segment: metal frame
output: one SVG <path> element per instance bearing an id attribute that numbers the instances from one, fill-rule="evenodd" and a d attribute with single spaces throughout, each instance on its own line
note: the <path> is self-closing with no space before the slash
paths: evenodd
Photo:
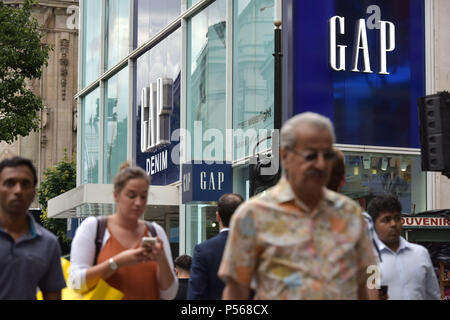
<path id="1" fill-rule="evenodd" d="M 434 0 L 424 0 L 425 2 L 425 54 L 426 94 L 427 95 L 435 93 L 435 53 L 434 20 Z M 426 188 L 427 192 L 427 210 L 433 210 L 438 208 L 437 193 L 439 189 L 437 185 L 437 174 L 433 172 L 427 172 L 427 184 Z"/>

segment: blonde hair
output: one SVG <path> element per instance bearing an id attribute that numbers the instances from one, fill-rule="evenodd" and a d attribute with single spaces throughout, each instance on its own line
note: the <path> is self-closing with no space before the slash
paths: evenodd
<path id="1" fill-rule="evenodd" d="M 114 192 L 120 193 L 128 181 L 132 179 L 136 179 L 141 178 L 147 181 L 149 185 L 151 180 L 149 175 L 147 175 L 146 171 L 139 167 L 138 166 L 132 167 L 128 161 L 121 165 L 117 174 L 114 179 Z"/>

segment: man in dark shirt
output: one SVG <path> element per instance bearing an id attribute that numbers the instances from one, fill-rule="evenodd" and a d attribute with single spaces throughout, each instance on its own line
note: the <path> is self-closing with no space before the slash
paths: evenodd
<path id="1" fill-rule="evenodd" d="M 61 254 L 59 244 L 55 236 L 35 222 L 33 216 L 27 211 L 34 198 L 37 181 L 36 170 L 30 160 L 18 157 L 0 161 L 0 300 L 35 300 L 38 287 L 42 292 L 45 300 L 56 300 L 61 299 L 61 290 L 66 286 L 62 271 L 60 258 Z"/>
<path id="2" fill-rule="evenodd" d="M 178 291 L 175 300 L 186 300 L 188 284 L 188 282 L 190 275 L 190 270 L 192 262 L 192 258 L 188 255 L 181 255 L 175 259 L 174 264 L 175 268 L 175 272 L 178 278 L 179 284 Z"/>

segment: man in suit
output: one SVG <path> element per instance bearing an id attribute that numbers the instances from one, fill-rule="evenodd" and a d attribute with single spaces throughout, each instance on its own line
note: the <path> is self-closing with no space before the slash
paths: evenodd
<path id="1" fill-rule="evenodd" d="M 216 214 L 216 218 L 219 224 L 220 231 L 218 235 L 195 246 L 190 277 L 188 284 L 187 300 L 220 300 L 222 296 L 222 292 L 224 288 L 224 283 L 218 278 L 217 273 L 221 262 L 222 256 L 229 232 L 229 225 L 230 219 L 237 208 L 244 200 L 239 194 L 224 194 L 218 201 L 218 206 Z"/>

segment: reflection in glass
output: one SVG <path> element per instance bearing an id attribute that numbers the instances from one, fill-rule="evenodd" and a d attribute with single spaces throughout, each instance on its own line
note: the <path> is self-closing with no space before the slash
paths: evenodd
<path id="1" fill-rule="evenodd" d="M 100 52 L 101 22 L 101 1 L 85 1 L 83 9 L 83 27 L 84 25 L 83 32 L 82 75 L 83 75 L 82 82 L 83 88 L 96 79 L 97 79 L 101 72 Z"/>
<path id="2" fill-rule="evenodd" d="M 108 69 L 113 66 L 128 55 L 129 49 L 129 11 L 130 5 L 129 0 L 107 0 L 107 14 L 106 37 L 106 65 Z"/>
<path id="3" fill-rule="evenodd" d="M 175 19 L 181 12 L 181 0 L 137 0 L 137 46 L 142 45 L 158 32 Z"/>
<path id="4" fill-rule="evenodd" d="M 346 165 L 346 182 L 341 192 L 357 201 L 365 209 L 369 203 L 375 196 L 386 193 L 393 194 L 397 196 L 402 205 L 403 213 L 418 213 L 426 210 L 426 174 L 421 171 L 420 156 L 406 155 L 352 153 L 344 152 Z"/>
<path id="5" fill-rule="evenodd" d="M 216 214 L 217 208 L 215 204 L 190 204 L 186 206 L 186 250 L 187 254 L 192 255 L 195 245 L 209 239 L 214 236 L 218 234 L 219 230 L 218 224 L 216 220 Z"/>
<path id="6" fill-rule="evenodd" d="M 113 182 L 114 177 L 118 171 L 119 167 L 127 160 L 128 112 L 128 66 L 107 81 L 105 91 L 105 103 L 104 126 L 104 164 L 103 175 L 104 183 L 108 184 Z"/>
<path id="7" fill-rule="evenodd" d="M 273 129 L 274 123 L 274 60 L 273 56 L 274 44 L 273 20 L 274 14 L 274 0 L 252 0 L 248 1 L 234 0 L 234 24 L 233 86 L 233 129 L 240 129 L 244 130 L 255 129 L 258 134 L 260 129 Z M 234 160 L 242 159 L 252 153 L 253 149 L 249 145 L 253 145 L 258 141 L 248 141 L 246 145 L 244 141 L 234 140 Z M 271 139 L 266 144 L 267 148 L 271 147 Z"/>
<path id="8" fill-rule="evenodd" d="M 99 140 L 100 116 L 99 112 L 100 108 L 100 90 L 98 88 L 83 98 L 82 103 L 82 110 L 81 121 L 82 125 L 81 132 L 81 141 L 82 143 L 80 147 L 81 151 L 81 184 L 85 184 L 98 183 L 99 148 Z"/>
<path id="9" fill-rule="evenodd" d="M 181 29 L 179 29 L 160 42 L 149 51 L 137 59 L 137 82 L 136 86 L 137 108 L 135 109 L 137 112 L 136 133 L 136 163 L 143 168 L 146 168 L 147 159 L 156 154 L 168 149 L 168 155 L 169 168 L 152 175 L 152 185 L 166 185 L 178 181 L 179 177 L 179 166 L 175 164 L 172 165 L 171 159 L 172 149 L 178 144 L 173 142 L 171 146 L 159 149 L 155 152 L 141 152 L 141 92 L 144 87 L 148 87 L 159 78 L 163 78 L 172 79 L 174 84 L 173 89 L 173 97 L 174 109 L 170 119 L 170 127 L 172 132 L 180 127 L 180 89 L 181 67 Z"/>
<path id="10" fill-rule="evenodd" d="M 188 0 L 188 8 L 194 5 L 200 1 L 201 0 Z"/>
<path id="11" fill-rule="evenodd" d="M 187 102 L 187 110 L 191 110 L 187 115 L 187 128 L 191 131 L 192 141 L 192 155 L 194 159 L 213 160 L 223 160 L 225 155 L 225 142 L 221 138 L 225 137 L 226 113 L 226 0 L 218 0 L 188 21 L 188 35 Z M 210 141 L 203 141 L 202 136 L 194 136 L 194 126 L 197 133 L 204 134 L 209 128 Z"/>

